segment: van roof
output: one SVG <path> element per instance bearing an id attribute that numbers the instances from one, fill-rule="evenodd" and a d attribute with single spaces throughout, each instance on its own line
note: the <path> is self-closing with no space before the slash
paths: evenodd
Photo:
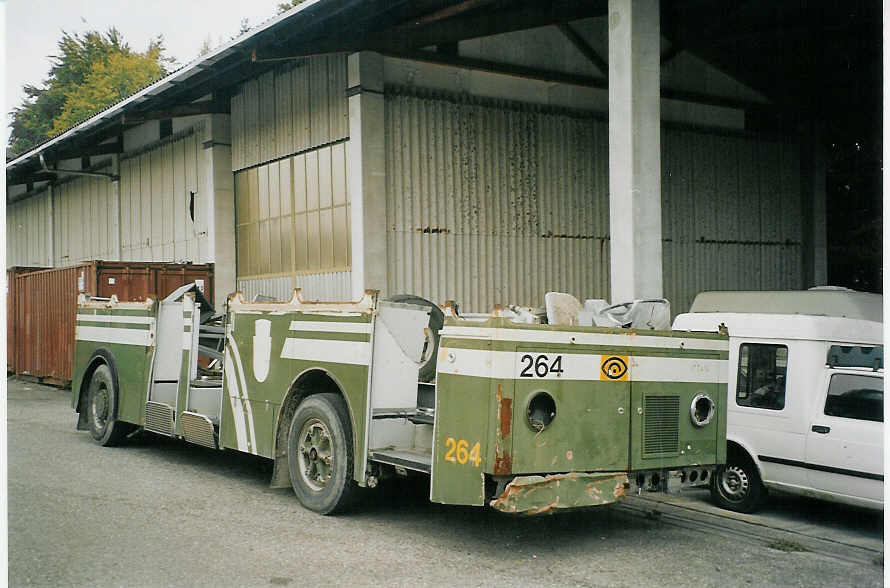
<path id="1" fill-rule="evenodd" d="M 744 313 L 823 316 L 867 320 L 881 323 L 883 319 L 883 306 L 882 295 L 855 291 L 843 288 L 820 287 L 802 291 L 711 291 L 698 293 L 690 309 L 690 313 Z"/>
<path id="2" fill-rule="evenodd" d="M 727 327 L 730 338 L 748 338 L 790 340 L 804 340 L 871 345 L 883 345 L 883 326 L 880 322 L 842 317 L 815 316 L 799 314 L 780 314 L 757 312 L 742 313 L 722 312 L 692 312 L 678 315 L 674 320 L 672 328 L 676 330 L 703 331 L 717 331 L 721 325 Z"/>

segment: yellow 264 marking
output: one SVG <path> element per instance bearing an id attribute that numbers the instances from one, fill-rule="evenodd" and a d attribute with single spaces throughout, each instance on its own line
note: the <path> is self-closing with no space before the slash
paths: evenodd
<path id="1" fill-rule="evenodd" d="M 474 467 L 479 467 L 481 460 L 481 449 L 478 440 L 470 449 L 468 441 L 461 439 L 460 441 L 450 437 L 445 440 L 446 447 L 445 460 L 461 464 L 472 463 Z"/>

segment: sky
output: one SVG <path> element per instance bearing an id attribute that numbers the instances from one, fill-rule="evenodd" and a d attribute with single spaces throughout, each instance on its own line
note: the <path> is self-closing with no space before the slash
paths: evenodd
<path id="1" fill-rule="evenodd" d="M 70 33 L 92 30 L 106 30 L 113 25 L 134 50 L 145 51 L 150 40 L 159 34 L 164 36 L 167 55 L 176 59 L 180 66 L 197 57 L 204 41 L 209 38 L 213 48 L 227 41 L 238 32 L 242 19 L 247 18 L 252 27 L 274 16 L 279 0 L 122 0 L 4 0 L 6 25 L 4 37 L 6 53 L 6 74 L 3 112 L 8 112 L 22 101 L 24 95 L 21 90 L 24 84 L 39 84 L 46 78 L 50 65 L 49 56 L 55 53 L 63 30 Z"/>

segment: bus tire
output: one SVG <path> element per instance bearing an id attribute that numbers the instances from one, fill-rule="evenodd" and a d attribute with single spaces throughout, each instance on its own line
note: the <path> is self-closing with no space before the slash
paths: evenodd
<path id="1" fill-rule="evenodd" d="M 710 487 L 711 496 L 714 503 L 722 508 L 736 512 L 749 513 L 757 509 L 765 498 L 766 490 L 763 485 L 757 467 L 747 455 L 730 457 L 725 465 L 719 466 L 712 477 Z"/>
<path id="2" fill-rule="evenodd" d="M 102 446 L 114 446 L 120 443 L 131 429 L 129 425 L 116 419 L 117 412 L 118 394 L 117 386 L 109 366 L 101 363 L 93 372 L 88 389 L 87 406 L 86 404 L 88 426 L 92 439 Z"/>
<path id="3" fill-rule="evenodd" d="M 297 408 L 291 421 L 288 436 L 288 462 L 291 484 L 297 497 L 303 506 L 318 513 L 327 515 L 345 511 L 352 503 L 358 489 L 353 477 L 354 463 L 351 425 L 345 402 L 339 394 L 323 393 L 307 397 Z"/>

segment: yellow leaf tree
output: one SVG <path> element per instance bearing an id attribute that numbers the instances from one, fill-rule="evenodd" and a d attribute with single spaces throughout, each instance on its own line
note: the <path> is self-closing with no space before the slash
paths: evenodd
<path id="1" fill-rule="evenodd" d="M 53 120 L 53 133 L 59 133 L 134 93 L 163 75 L 164 70 L 160 62 L 160 48 L 155 46 L 143 53 L 131 52 L 119 52 L 109 54 L 106 60 L 93 62 L 83 83 L 72 88 L 65 94 L 65 100 L 61 113 Z"/>

